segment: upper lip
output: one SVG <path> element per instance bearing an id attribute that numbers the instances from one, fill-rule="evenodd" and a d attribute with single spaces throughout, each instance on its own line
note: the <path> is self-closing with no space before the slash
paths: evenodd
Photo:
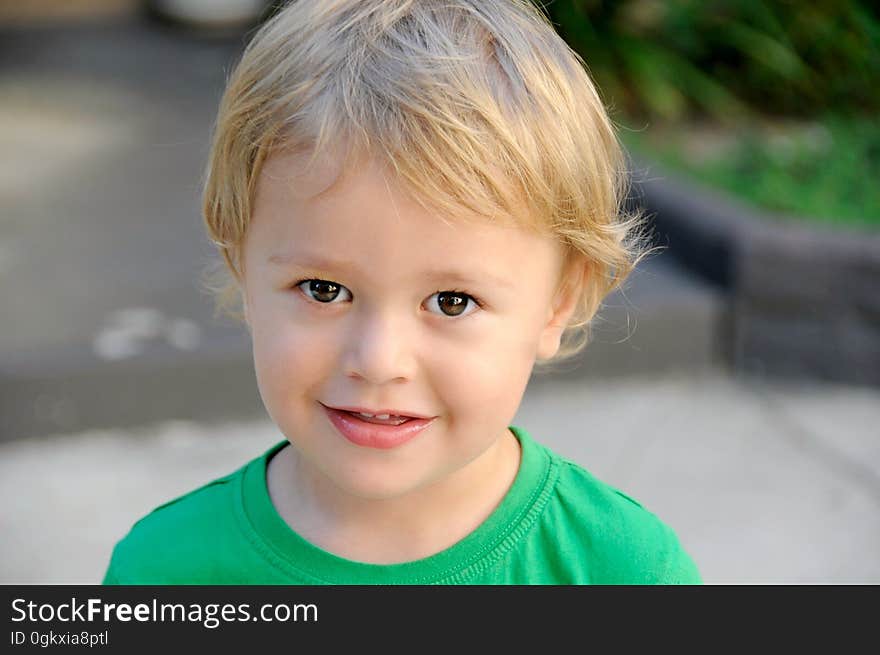
<path id="1" fill-rule="evenodd" d="M 385 414 L 404 417 L 422 419 L 428 419 L 433 417 L 423 414 L 406 410 L 392 409 L 383 409 L 379 410 L 358 406 L 337 406 L 323 405 L 327 408 L 357 413 L 364 413 L 376 416 Z"/>

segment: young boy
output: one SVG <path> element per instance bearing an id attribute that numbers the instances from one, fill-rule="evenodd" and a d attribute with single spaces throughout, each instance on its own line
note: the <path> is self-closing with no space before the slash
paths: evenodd
<path id="1" fill-rule="evenodd" d="M 528 0 L 298 0 L 288 5 L 258 31 L 232 75 L 219 112 L 205 191 L 204 219 L 233 277 L 218 292 L 218 308 L 238 299 L 252 340 L 257 383 L 265 407 L 285 439 L 240 469 L 164 505 L 142 518 L 116 546 L 104 583 L 149 584 L 471 583 L 475 584 L 698 583 L 700 574 L 672 531 L 641 505 L 535 442 L 524 429 L 511 425 L 531 373 L 583 349 L 588 322 L 608 292 L 621 283 L 641 255 L 638 219 L 621 214 L 624 179 L 621 153 L 605 111 L 579 59 Z"/>

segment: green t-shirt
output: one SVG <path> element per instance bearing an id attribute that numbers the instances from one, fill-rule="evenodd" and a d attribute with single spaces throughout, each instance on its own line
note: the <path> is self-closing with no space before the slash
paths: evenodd
<path id="1" fill-rule="evenodd" d="M 266 472 L 270 458 L 288 444 L 284 440 L 238 470 L 163 505 L 139 520 L 115 547 L 103 584 L 652 584 L 700 584 L 699 572 L 672 530 L 634 500 L 592 476 L 589 472 L 534 441 L 523 428 L 510 427 L 522 446 L 521 464 L 511 488 L 491 515 L 471 533 L 444 551 L 416 561 L 387 565 L 363 563 L 341 558 L 306 541 L 287 525 L 274 508 L 267 489 Z"/>

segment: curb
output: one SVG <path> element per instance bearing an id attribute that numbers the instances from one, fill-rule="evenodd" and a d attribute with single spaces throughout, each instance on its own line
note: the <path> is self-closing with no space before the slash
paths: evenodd
<path id="1" fill-rule="evenodd" d="M 729 306 L 729 323 L 723 328 L 725 356 L 733 371 L 787 378 L 824 380 L 862 385 L 880 385 L 880 234 L 815 225 L 793 217 L 760 213 L 726 195 L 694 185 L 664 172 L 634 184 L 635 195 L 653 217 L 658 232 L 664 237 L 671 255 L 692 271 L 723 290 Z M 656 166 L 640 164 L 636 170 L 656 170 Z"/>
<path id="2" fill-rule="evenodd" d="M 59 433 L 79 432 L 88 429 L 130 427 L 161 420 L 178 419 L 207 421 L 257 416 L 264 412 L 253 375 L 251 354 L 244 341 L 226 340 L 205 343 L 197 352 L 182 352 L 157 343 L 141 355 L 124 360 L 109 362 L 99 360 L 86 348 L 60 348 L 30 356 L 5 357 L 0 370 L 0 442 Z"/>

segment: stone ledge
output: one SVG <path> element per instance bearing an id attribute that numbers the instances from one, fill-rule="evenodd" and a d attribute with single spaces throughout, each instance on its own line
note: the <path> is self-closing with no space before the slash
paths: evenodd
<path id="1" fill-rule="evenodd" d="M 37 353 L 12 355 L 7 352 L 0 361 L 0 442 L 58 433 L 78 432 L 87 429 L 125 428 L 168 419 L 212 420 L 259 416 L 263 410 L 254 378 L 252 356 L 245 340 L 229 340 L 207 344 L 196 352 L 181 352 L 161 344 L 155 344 L 143 355 L 113 362 L 98 361 L 86 347 L 64 346 Z"/>
<path id="2" fill-rule="evenodd" d="M 817 225 L 790 217 L 763 214 L 726 195 L 697 186 L 664 171 L 638 163 L 633 197 L 653 218 L 659 240 L 677 260 L 723 290 L 729 307 L 724 349 L 733 371 L 791 378 L 809 378 L 857 384 L 880 385 L 880 233 Z"/>

